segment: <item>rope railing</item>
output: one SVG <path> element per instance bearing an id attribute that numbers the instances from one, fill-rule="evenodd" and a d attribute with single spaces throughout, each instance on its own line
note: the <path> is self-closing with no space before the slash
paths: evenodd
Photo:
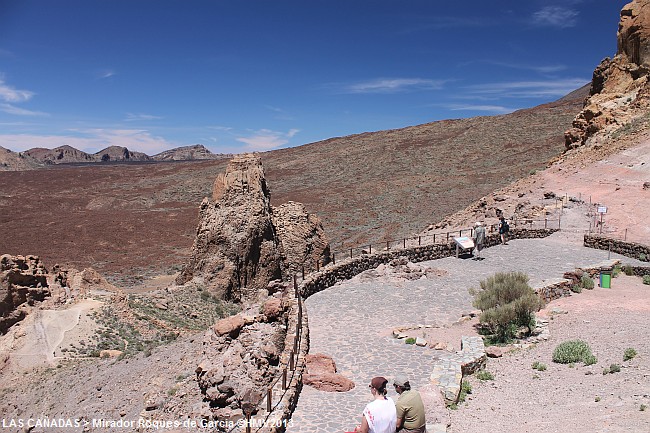
<path id="1" fill-rule="evenodd" d="M 293 331 L 293 344 L 287 359 L 280 372 L 273 382 L 266 387 L 266 391 L 261 400 L 250 407 L 264 408 L 267 412 L 264 418 L 257 421 L 251 421 L 252 409 L 246 413 L 246 420 L 244 425 L 246 433 L 251 433 L 254 427 L 256 433 L 264 427 L 268 425 L 269 418 L 274 411 L 278 408 L 289 389 L 296 375 L 298 365 L 300 348 L 303 341 L 303 301 L 299 290 L 297 281 L 298 275 L 293 275 L 293 289 L 297 312 L 296 317 L 295 329 Z M 228 432 L 231 433 L 242 426 L 236 425 Z"/>
<path id="2" fill-rule="evenodd" d="M 474 234 L 474 228 L 470 227 L 456 230 L 416 236 L 399 239 L 391 239 L 378 242 L 358 245 L 346 247 L 342 247 L 331 254 L 331 263 L 335 264 L 337 259 L 348 258 L 350 259 L 364 255 L 369 255 L 377 252 L 400 249 L 406 249 L 418 246 L 423 246 L 435 244 L 445 244 L 450 242 L 456 237 L 461 237 L 466 236 L 471 238 Z M 541 219 L 528 218 L 512 219 L 509 223 L 512 229 L 561 229 L 561 214 L 554 218 L 545 218 Z M 486 225 L 486 230 L 489 235 L 498 231 L 498 224 Z M 316 262 L 312 267 L 318 270 L 322 266 L 322 262 Z"/>

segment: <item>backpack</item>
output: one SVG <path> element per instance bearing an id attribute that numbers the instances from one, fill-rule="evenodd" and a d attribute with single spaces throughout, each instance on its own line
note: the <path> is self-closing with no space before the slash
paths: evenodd
<path id="1" fill-rule="evenodd" d="M 502 232 L 504 233 L 508 233 L 509 231 L 509 225 L 507 221 L 505 219 L 502 223 Z"/>

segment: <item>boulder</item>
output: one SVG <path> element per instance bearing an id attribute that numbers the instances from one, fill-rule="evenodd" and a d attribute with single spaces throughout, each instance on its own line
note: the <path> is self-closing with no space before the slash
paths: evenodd
<path id="1" fill-rule="evenodd" d="M 233 316 L 232 316 L 221 319 L 213 326 L 213 330 L 217 336 L 221 336 L 228 335 L 234 337 L 239 334 L 239 332 L 245 324 L 244 318 L 238 314 Z"/>
<path id="2" fill-rule="evenodd" d="M 305 361 L 307 373 L 313 374 L 332 373 L 336 373 L 336 365 L 334 360 L 329 356 L 319 353 L 314 354 L 306 354 Z"/>
<path id="3" fill-rule="evenodd" d="M 321 373 L 317 374 L 303 374 L 303 383 L 321 391 L 328 392 L 346 392 L 354 388 L 355 386 L 354 382 L 339 374 L 333 373 Z"/>
<path id="4" fill-rule="evenodd" d="M 488 357 L 493 358 L 498 358 L 502 357 L 505 352 L 505 351 L 502 347 L 494 346 L 488 346 L 486 347 L 485 348 L 485 352 Z"/>
<path id="5" fill-rule="evenodd" d="M 426 385 L 417 389 L 421 396 L 425 409 L 425 416 L 427 425 L 436 424 L 440 424 L 447 426 L 451 424 L 450 416 L 446 407 L 444 399 L 438 387 L 431 384 Z"/>
<path id="6" fill-rule="evenodd" d="M 269 298 L 263 305 L 262 312 L 265 317 L 267 321 L 273 321 L 278 319 L 282 314 L 284 310 L 283 307 L 282 300 L 278 298 Z"/>

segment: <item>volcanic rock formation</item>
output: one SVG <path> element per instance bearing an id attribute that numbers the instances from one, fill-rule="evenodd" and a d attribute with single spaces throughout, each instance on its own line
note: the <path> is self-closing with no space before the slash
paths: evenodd
<path id="1" fill-rule="evenodd" d="M 19 256 L 1 255 L 0 260 L 0 334 L 4 334 L 11 326 L 24 318 L 27 313 L 25 307 L 37 301 L 41 301 L 50 295 L 46 276 L 47 272 L 37 256 Z"/>
<path id="2" fill-rule="evenodd" d="M 177 279 L 179 285 L 200 276 L 210 289 L 226 299 L 238 301 L 255 299 L 260 289 L 267 289 L 271 281 L 288 276 L 291 270 L 295 271 L 306 260 L 319 260 L 326 263 L 329 259 L 329 245 L 325 238 L 320 221 L 315 217 L 308 215 L 300 204 L 288 204 L 278 212 L 278 218 L 273 217 L 275 211 L 270 204 L 270 194 L 259 155 L 241 155 L 232 159 L 225 172 L 217 177 L 214 184 L 212 200 L 205 198 L 200 207 L 200 220 L 189 263 Z M 299 227 L 300 234 L 294 233 L 294 227 Z"/>
<path id="3" fill-rule="evenodd" d="M 274 225 L 284 253 L 283 260 L 283 268 L 288 275 L 292 275 L 301 272 L 304 265 L 305 272 L 315 271 L 319 267 L 317 263 L 324 264 L 330 262 L 330 248 L 324 232 L 321 220 L 315 215 L 308 213 L 302 203 L 289 201 L 288 203 L 273 208 L 272 220 Z"/>
<path id="4" fill-rule="evenodd" d="M 255 404 L 263 397 L 261 390 L 265 390 L 277 374 L 286 333 L 288 300 L 281 297 L 281 293 L 277 293 L 275 297 L 268 297 L 262 304 L 252 304 L 246 311 L 220 320 L 205 333 L 203 358 L 196 370 L 198 384 L 204 397 L 211 409 L 204 411 L 216 419 L 224 419 L 242 417 L 241 404 L 249 397 Z"/>
<path id="5" fill-rule="evenodd" d="M 585 102 L 583 110 L 574 119 L 572 128 L 565 132 L 565 145 L 568 150 L 585 144 L 598 130 L 613 131 L 627 125 L 631 125 L 647 112 L 649 106 L 650 86 L 648 82 L 648 74 L 650 66 L 650 0 L 636 0 L 623 7 L 617 35 L 618 45 L 616 57 L 604 59 L 594 72 L 589 97 Z"/>

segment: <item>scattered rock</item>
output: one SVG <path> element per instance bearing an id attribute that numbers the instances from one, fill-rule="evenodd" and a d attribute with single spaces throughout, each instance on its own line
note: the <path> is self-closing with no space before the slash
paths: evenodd
<path id="1" fill-rule="evenodd" d="M 502 357 L 505 352 L 505 351 L 502 347 L 494 346 L 488 346 L 486 347 L 485 348 L 485 352 L 488 357 L 493 358 L 498 358 Z"/>

